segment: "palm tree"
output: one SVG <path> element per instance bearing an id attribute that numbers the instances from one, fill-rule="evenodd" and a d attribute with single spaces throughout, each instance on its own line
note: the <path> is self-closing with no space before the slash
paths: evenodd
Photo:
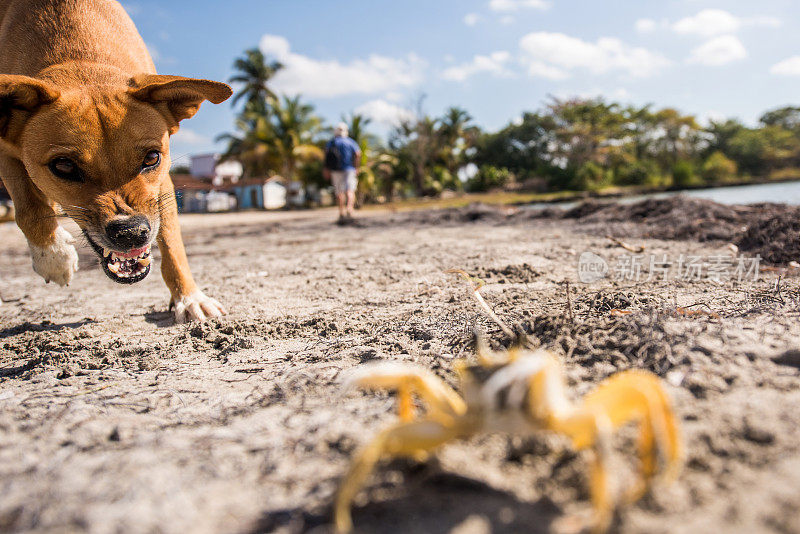
<path id="1" fill-rule="evenodd" d="M 223 134 L 216 139 L 229 144 L 223 158 L 236 158 L 242 162 L 247 176 L 261 176 L 269 174 L 279 174 L 289 181 L 297 180 L 299 167 L 306 162 L 323 159 L 324 155 L 322 149 L 315 144 L 315 137 L 319 134 L 321 127 L 321 120 L 315 115 L 313 106 L 301 102 L 299 96 L 292 98 L 284 96 L 273 101 L 266 114 L 246 109 L 236 120 L 236 133 Z"/>
<path id="2" fill-rule="evenodd" d="M 295 180 L 300 164 L 313 160 L 321 160 L 325 157 L 323 150 L 314 142 L 315 138 L 321 131 L 321 119 L 315 115 L 313 106 L 301 102 L 299 96 L 293 98 L 285 96 L 274 102 L 272 113 L 272 120 L 267 122 L 269 129 L 260 137 L 273 153 L 275 157 L 280 163 L 278 170 L 284 178 L 290 181 Z"/>
<path id="3" fill-rule="evenodd" d="M 456 107 L 449 107 L 440 121 L 439 130 L 440 140 L 442 147 L 442 152 L 441 157 L 448 171 L 452 174 L 457 172 L 460 162 L 460 157 L 467 148 L 466 138 L 470 129 L 468 126 L 472 119 L 468 112 L 462 108 Z"/>
<path id="4" fill-rule="evenodd" d="M 277 61 L 268 61 L 261 50 L 256 47 L 245 51 L 244 56 L 235 60 L 234 67 L 237 73 L 229 79 L 229 83 L 245 84 L 234 97 L 231 103 L 235 106 L 241 99 L 245 98 L 246 106 L 253 111 L 266 111 L 266 102 L 276 100 L 276 96 L 269 86 L 270 81 L 284 65 Z"/>

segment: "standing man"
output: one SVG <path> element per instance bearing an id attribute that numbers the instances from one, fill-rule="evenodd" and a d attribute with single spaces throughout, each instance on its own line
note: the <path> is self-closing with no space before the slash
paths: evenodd
<path id="1" fill-rule="evenodd" d="M 338 222 L 342 223 L 352 220 L 355 201 L 355 193 L 357 186 L 357 174 L 362 155 L 359 145 L 349 135 L 348 125 L 339 122 L 335 130 L 335 137 L 326 145 L 325 160 L 325 177 L 332 181 L 336 195 L 340 218 Z"/>

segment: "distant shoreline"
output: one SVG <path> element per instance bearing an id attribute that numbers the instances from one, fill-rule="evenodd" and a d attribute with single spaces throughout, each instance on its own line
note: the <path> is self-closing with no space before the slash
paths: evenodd
<path id="1" fill-rule="evenodd" d="M 383 204 L 368 204 L 361 207 L 363 211 L 379 210 L 402 211 L 412 211 L 422 209 L 438 209 L 463 207 L 473 203 L 482 203 L 496 205 L 521 206 L 532 204 L 554 204 L 599 199 L 618 199 L 644 195 L 725 188 L 800 182 L 800 177 L 777 179 L 761 179 L 739 180 L 719 183 L 701 184 L 683 187 L 641 186 L 616 186 L 594 191 L 563 191 L 539 193 L 532 192 L 498 191 L 483 193 L 458 193 L 448 198 L 417 198 L 390 202 Z"/>

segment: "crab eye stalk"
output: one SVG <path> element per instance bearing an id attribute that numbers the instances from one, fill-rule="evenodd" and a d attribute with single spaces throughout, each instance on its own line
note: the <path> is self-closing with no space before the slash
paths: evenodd
<path id="1" fill-rule="evenodd" d="M 57 177 L 63 180 L 73 182 L 84 182 L 84 176 L 81 170 L 73 160 L 65 157 L 59 157 L 52 160 L 48 165 L 50 172 Z"/>
<path id="2" fill-rule="evenodd" d="M 146 155 L 143 161 L 142 166 L 142 170 L 148 170 L 156 167 L 160 164 L 161 160 L 161 156 L 160 152 L 156 151 L 149 151 Z"/>

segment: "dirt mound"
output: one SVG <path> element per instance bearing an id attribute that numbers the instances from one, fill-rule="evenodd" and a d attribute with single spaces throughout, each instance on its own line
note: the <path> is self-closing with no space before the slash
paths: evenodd
<path id="1" fill-rule="evenodd" d="M 570 209 L 563 213 L 562 217 L 566 219 L 581 219 L 609 207 L 610 205 L 606 203 L 601 203 L 595 200 L 587 200 Z"/>
<path id="2" fill-rule="evenodd" d="M 740 251 L 759 255 L 766 261 L 770 263 L 781 264 L 793 261 L 800 261 L 800 209 L 786 207 L 785 211 L 777 213 L 771 216 L 768 212 L 765 217 L 749 225 L 746 231 L 735 242 Z"/>
<path id="3" fill-rule="evenodd" d="M 632 204 L 616 203 L 605 204 L 592 200 L 583 203 L 562 214 L 561 218 L 578 220 L 583 223 L 607 225 L 608 233 L 622 237 L 630 236 L 614 227 L 615 223 L 637 223 L 645 226 L 639 236 L 659 239 L 734 242 L 741 251 L 753 255 L 759 254 L 767 263 L 782 264 L 800 260 L 800 209 L 786 205 L 765 203 L 745 206 L 720 204 L 712 201 L 679 195 L 660 199 L 649 199 Z"/>
<path id="4" fill-rule="evenodd" d="M 591 204 L 588 208 L 575 207 L 572 212 L 587 211 L 586 215 L 578 218 L 585 222 L 599 223 L 622 222 L 635 222 L 647 225 L 642 236 L 660 239 L 710 241 L 718 240 L 731 241 L 740 231 L 751 208 L 740 206 L 730 206 L 703 199 L 696 199 L 680 195 L 662 199 L 649 199 L 631 204 L 615 203 L 596 206 Z"/>

